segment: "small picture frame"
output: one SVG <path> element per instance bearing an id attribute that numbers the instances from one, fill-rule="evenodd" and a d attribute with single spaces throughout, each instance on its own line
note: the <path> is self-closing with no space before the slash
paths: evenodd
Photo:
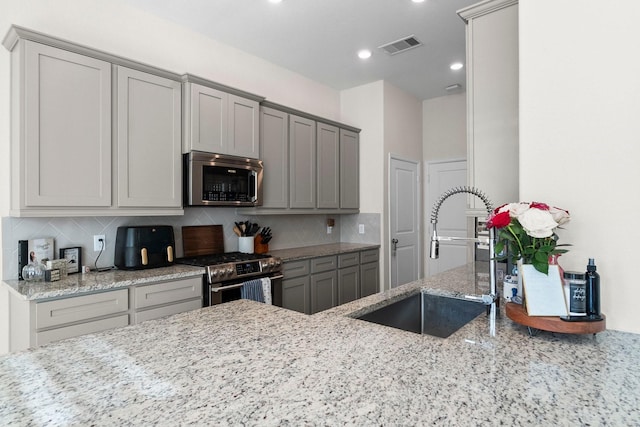
<path id="1" fill-rule="evenodd" d="M 70 274 L 77 273 L 81 272 L 82 261 L 81 257 L 82 249 L 81 247 L 71 247 L 67 248 L 60 248 L 60 259 L 66 259 L 68 264 L 67 267 L 67 273 Z"/>

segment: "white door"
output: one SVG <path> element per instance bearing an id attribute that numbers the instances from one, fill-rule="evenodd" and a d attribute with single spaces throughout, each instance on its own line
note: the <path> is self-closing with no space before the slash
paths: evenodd
<path id="1" fill-rule="evenodd" d="M 391 288 L 419 279 L 421 258 L 420 241 L 420 193 L 419 188 L 420 180 L 417 162 L 408 161 L 395 158 L 390 158 L 390 167 L 389 195 L 390 223 L 390 284 Z"/>
<path id="2" fill-rule="evenodd" d="M 443 162 L 433 162 L 427 163 L 427 190 L 426 194 L 427 206 L 425 210 L 425 215 L 427 227 L 426 236 L 429 240 L 432 232 L 431 217 L 433 205 L 444 192 L 454 187 L 466 186 L 467 182 L 466 160 Z M 437 229 L 440 236 L 459 237 L 467 237 L 467 224 L 466 209 L 467 193 L 451 195 L 441 206 L 438 215 Z M 427 275 L 432 276 L 438 273 L 463 265 L 467 263 L 467 252 L 469 243 L 462 241 L 440 241 L 439 259 L 431 259 L 427 252 Z"/>

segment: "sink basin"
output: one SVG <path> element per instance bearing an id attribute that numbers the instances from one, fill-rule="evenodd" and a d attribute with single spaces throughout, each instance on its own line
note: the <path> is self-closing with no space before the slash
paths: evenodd
<path id="1" fill-rule="evenodd" d="M 486 306 L 481 303 L 425 293 L 418 293 L 359 317 L 358 319 L 403 330 L 420 334 L 426 334 L 444 338 L 449 336 L 482 313 L 486 311 Z"/>

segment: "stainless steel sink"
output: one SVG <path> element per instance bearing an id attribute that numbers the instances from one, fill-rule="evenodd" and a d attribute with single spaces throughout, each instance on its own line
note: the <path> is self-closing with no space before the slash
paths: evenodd
<path id="1" fill-rule="evenodd" d="M 444 338 L 448 337 L 486 310 L 486 306 L 477 302 L 425 293 L 418 293 L 361 316 L 358 319 L 420 334 L 426 334 Z"/>

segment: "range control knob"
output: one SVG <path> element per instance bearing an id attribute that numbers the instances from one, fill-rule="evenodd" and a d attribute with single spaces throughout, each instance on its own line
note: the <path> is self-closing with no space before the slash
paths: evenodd
<path id="1" fill-rule="evenodd" d="M 215 269 L 211 271 L 210 274 L 211 277 L 214 278 L 218 276 L 219 272 L 217 269 Z"/>
<path id="2" fill-rule="evenodd" d="M 260 264 L 262 270 L 266 269 L 268 266 L 268 262 L 266 261 L 261 261 Z"/>
<path id="3" fill-rule="evenodd" d="M 226 268 L 226 274 L 230 276 L 234 272 L 234 268 L 230 266 Z"/>

